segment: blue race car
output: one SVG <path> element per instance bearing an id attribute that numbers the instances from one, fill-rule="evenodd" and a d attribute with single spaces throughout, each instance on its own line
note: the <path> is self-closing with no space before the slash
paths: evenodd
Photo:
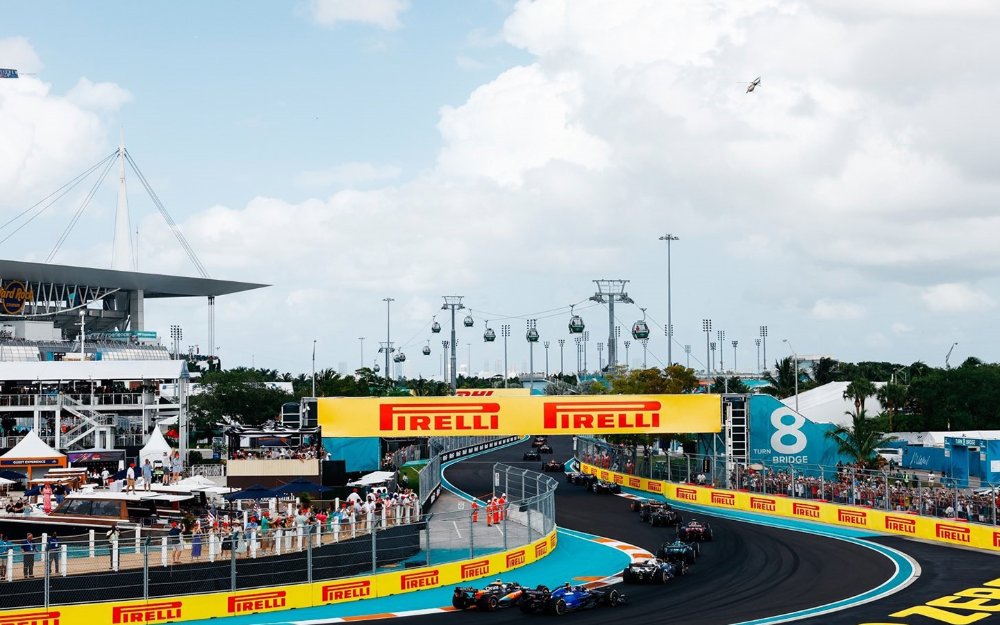
<path id="1" fill-rule="evenodd" d="M 542 585 L 534 590 L 525 590 L 521 595 L 519 606 L 522 612 L 535 614 L 546 613 L 561 615 L 571 612 L 588 609 L 603 605 L 615 607 L 625 602 L 625 596 L 616 590 L 592 589 L 581 586 L 575 586 L 568 583 L 552 591 Z"/>

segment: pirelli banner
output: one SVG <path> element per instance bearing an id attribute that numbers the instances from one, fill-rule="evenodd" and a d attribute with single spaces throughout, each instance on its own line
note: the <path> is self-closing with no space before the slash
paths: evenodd
<path id="1" fill-rule="evenodd" d="M 712 433 L 721 431 L 721 397 L 717 395 L 597 395 L 593 396 L 536 396 L 335 398 L 318 399 L 318 420 L 325 437 L 382 437 L 571 434 L 591 435 L 625 433 Z"/>
<path id="2" fill-rule="evenodd" d="M 362 600 L 446 586 L 469 583 L 478 578 L 493 577 L 544 558 L 556 548 L 558 535 L 554 532 L 521 547 L 468 560 L 378 574 L 309 583 L 197 595 L 153 598 L 147 601 L 125 601 L 51 606 L 47 609 L 39 608 L 0 611 L 0 625 L 77 625 L 84 623 L 116 625 L 134 623 L 166 623 L 284 611 L 293 609 L 353 603 Z M 340 614 L 335 612 L 329 615 L 335 620 Z M 355 612 L 345 612 L 346 620 Z M 274 614 L 273 619 L 285 618 Z"/>
<path id="3" fill-rule="evenodd" d="M 818 500 L 789 498 L 785 496 L 725 490 L 686 484 L 678 484 L 623 474 L 583 463 L 580 471 L 597 475 L 600 479 L 647 492 L 663 495 L 667 498 L 678 502 L 778 516 L 917 538 L 943 543 L 1000 552 L 1000 527 L 976 524 L 960 520 L 920 516 L 903 512 L 887 511 L 864 507 L 840 505 Z"/>

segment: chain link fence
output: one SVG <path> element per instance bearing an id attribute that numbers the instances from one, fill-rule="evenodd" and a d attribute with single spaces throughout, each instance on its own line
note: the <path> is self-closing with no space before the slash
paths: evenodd
<path id="1" fill-rule="evenodd" d="M 975 523 L 997 525 L 1000 502 L 1000 485 L 984 481 L 977 487 L 960 486 L 955 480 L 929 472 L 893 467 L 872 470 L 849 465 L 828 466 L 755 463 L 748 465 L 736 465 L 727 474 L 724 456 L 689 454 L 651 454 L 644 449 L 612 444 L 596 439 L 577 437 L 577 458 L 583 462 L 619 472 L 678 483 L 684 482 L 803 499 L 817 499 L 845 505 L 859 505 L 883 510 L 912 513 L 923 516 L 964 520 Z"/>

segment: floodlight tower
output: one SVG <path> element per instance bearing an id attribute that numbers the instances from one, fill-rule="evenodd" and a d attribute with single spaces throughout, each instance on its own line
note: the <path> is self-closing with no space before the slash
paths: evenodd
<path id="1" fill-rule="evenodd" d="M 450 365 L 450 379 L 451 393 L 454 397 L 456 393 L 457 385 L 456 371 L 457 367 L 456 346 L 457 345 L 455 327 L 455 312 L 465 308 L 462 302 L 463 296 L 442 296 L 445 302 L 442 307 L 442 310 L 450 310 L 451 314 Z"/>
<path id="2" fill-rule="evenodd" d="M 721 329 L 717 331 L 719 350 L 719 368 L 720 372 L 724 370 L 724 347 L 725 331 Z"/>
<path id="3" fill-rule="evenodd" d="M 703 330 L 706 334 L 706 372 L 707 378 L 711 376 L 712 363 L 710 349 L 710 335 L 712 327 L 712 320 L 707 318 L 703 320 Z"/>
<path id="4" fill-rule="evenodd" d="M 510 335 L 511 329 L 509 324 L 501 324 L 501 331 L 504 341 L 504 388 L 508 387 L 509 370 L 508 367 L 508 359 L 507 340 Z"/>
<path id="5" fill-rule="evenodd" d="M 614 309 L 615 302 L 630 303 L 635 303 L 624 290 L 628 280 L 614 279 L 593 280 L 599 289 L 590 299 L 599 303 L 607 303 L 609 311 L 608 361 L 609 369 L 616 364 L 616 341 Z"/>
<path id="6" fill-rule="evenodd" d="M 564 351 L 565 339 L 558 339 L 560 350 L 560 376 L 564 375 L 564 361 L 563 357 L 564 355 Z"/>

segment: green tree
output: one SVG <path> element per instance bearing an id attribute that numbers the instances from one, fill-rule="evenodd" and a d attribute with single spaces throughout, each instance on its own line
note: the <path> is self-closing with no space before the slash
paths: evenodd
<path id="1" fill-rule="evenodd" d="M 612 394 L 680 394 L 692 392 L 698 388 L 698 380 L 693 370 L 679 364 L 674 364 L 664 369 L 652 368 L 617 372 L 609 377 Z"/>
<path id="2" fill-rule="evenodd" d="M 800 384 L 804 376 L 806 380 L 810 379 L 800 371 L 796 373 L 796 366 L 792 357 L 787 357 L 775 362 L 775 369 L 776 375 L 768 371 L 764 373 L 763 378 L 768 382 L 768 386 L 761 388 L 762 392 L 782 399 L 794 395 L 796 384 L 796 374 L 798 373 Z"/>
<path id="3" fill-rule="evenodd" d="M 746 394 L 750 392 L 746 384 L 739 377 L 731 377 L 717 376 L 710 387 L 709 392 L 717 394 L 731 393 L 740 394 Z"/>
<path id="4" fill-rule="evenodd" d="M 908 389 L 906 385 L 895 383 L 887 383 L 878 388 L 876 392 L 876 397 L 885 410 L 888 423 L 889 431 L 893 431 L 897 415 L 906 405 L 908 401 Z"/>
<path id="5" fill-rule="evenodd" d="M 866 378 L 857 378 L 848 384 L 843 393 L 843 398 L 849 400 L 853 401 L 855 408 L 855 414 L 859 414 L 865 410 L 865 402 L 867 398 L 876 394 L 876 386 Z"/>
<path id="6" fill-rule="evenodd" d="M 823 385 L 836 380 L 840 364 L 837 360 L 826 357 L 821 357 L 815 364 L 813 368 L 813 379 L 816 385 Z"/>
<path id="7" fill-rule="evenodd" d="M 852 418 L 851 426 L 839 426 L 835 429 L 826 433 L 827 438 L 833 440 L 842 454 L 848 457 L 854 462 L 860 463 L 869 468 L 876 468 L 878 457 L 875 449 L 882 447 L 895 439 L 887 436 L 879 429 L 877 420 L 868 418 L 866 410 L 862 409 L 854 413 L 844 412 Z"/>
<path id="8" fill-rule="evenodd" d="M 295 400 L 293 395 L 266 383 L 276 381 L 277 372 L 243 368 L 231 370 L 205 372 L 200 379 L 201 392 L 190 397 L 189 408 L 192 416 L 193 434 L 210 432 L 219 421 L 229 418 L 246 425 L 258 426 L 269 420 L 276 419 L 280 413 L 281 404 Z"/>

